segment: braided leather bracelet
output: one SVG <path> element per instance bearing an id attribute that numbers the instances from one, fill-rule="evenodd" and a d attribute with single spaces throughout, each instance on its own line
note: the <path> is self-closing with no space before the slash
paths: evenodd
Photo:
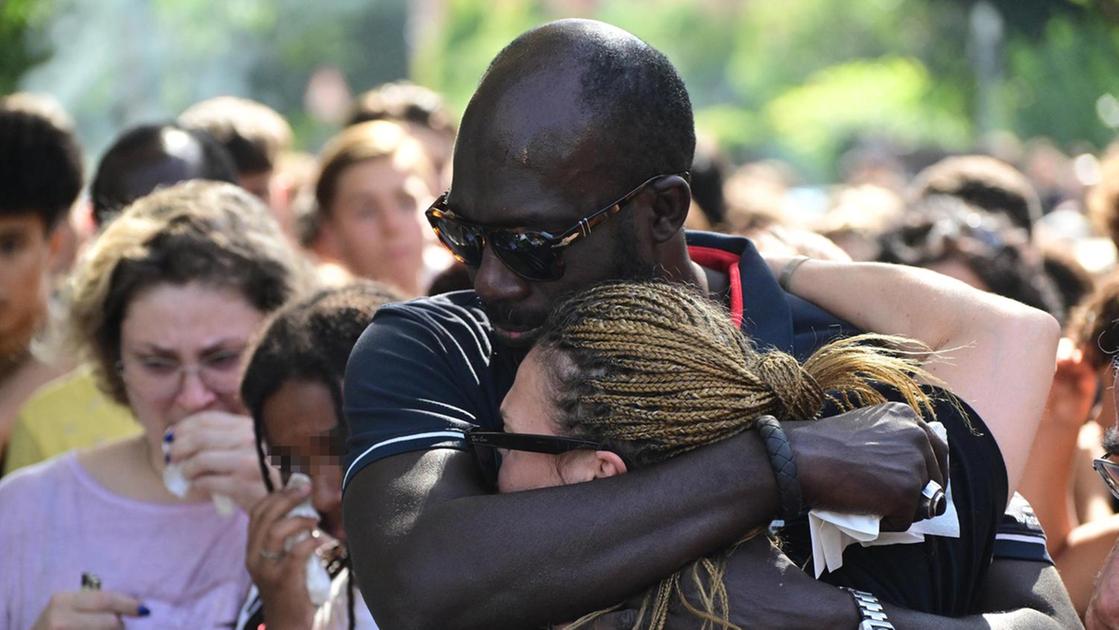
<path id="1" fill-rule="evenodd" d="M 780 507 L 780 516 L 786 523 L 803 515 L 804 507 L 801 487 L 797 475 L 797 468 L 788 438 L 775 417 L 771 415 L 763 415 L 755 420 L 759 434 L 766 448 L 778 488 Z"/>

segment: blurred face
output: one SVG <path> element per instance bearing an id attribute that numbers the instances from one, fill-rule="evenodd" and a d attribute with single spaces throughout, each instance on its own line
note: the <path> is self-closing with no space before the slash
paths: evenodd
<path id="1" fill-rule="evenodd" d="M 575 450 L 558 455 L 501 449 L 501 464 L 498 475 L 498 488 L 500 492 L 511 492 L 578 483 L 616 475 L 627 471 L 618 455 L 608 451 Z M 535 349 L 530 351 L 519 367 L 513 386 L 502 403 L 501 410 L 505 432 L 544 435 L 561 435 L 552 419 L 559 413 L 554 404 L 554 387 L 543 360 L 558 356 L 554 353 L 545 354 Z"/>
<path id="2" fill-rule="evenodd" d="M 434 196 L 423 178 L 389 158 L 379 158 L 357 163 L 345 169 L 338 178 L 333 205 L 323 231 L 336 256 L 355 275 L 392 284 L 413 296 L 421 294 L 422 257 L 425 241 L 422 212 Z"/>
<path id="3" fill-rule="evenodd" d="M 288 380 L 263 403 L 262 419 L 269 449 L 285 480 L 292 472 L 300 472 L 310 477 L 312 490 L 311 498 L 312 504 L 321 516 L 320 528 L 343 543 L 346 539 L 341 516 L 341 493 L 342 471 L 336 436 L 339 420 L 335 414 L 334 401 L 328 388 L 322 383 L 300 380 Z"/>
<path id="4" fill-rule="evenodd" d="M 0 356 L 22 352 L 45 315 L 48 290 L 47 273 L 51 257 L 50 243 L 43 220 L 35 212 L 11 216 L 0 216 Z"/>
<path id="5" fill-rule="evenodd" d="M 250 339 L 263 320 L 264 314 L 256 309 L 236 290 L 219 288 L 197 283 L 183 285 L 160 284 L 146 290 L 134 297 L 127 307 L 121 329 L 121 370 L 130 406 L 152 445 L 157 448 L 165 430 L 186 417 L 205 411 L 245 413 L 238 394 L 241 360 Z"/>

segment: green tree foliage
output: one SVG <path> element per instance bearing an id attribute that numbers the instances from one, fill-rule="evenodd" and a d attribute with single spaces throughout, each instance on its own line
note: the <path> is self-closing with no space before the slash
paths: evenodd
<path id="1" fill-rule="evenodd" d="M 0 5 L 0 94 L 12 92 L 17 89 L 20 79 L 30 68 L 47 60 L 50 55 L 50 50 L 37 35 L 50 14 L 52 3 L 48 0 L 1 0 Z"/>
<path id="2" fill-rule="evenodd" d="M 694 0 L 425 0 L 329 0 L 312 5 L 293 0 L 0 0 L 0 81 L 9 92 L 23 73 L 22 85 L 55 93 L 74 115 L 92 148 L 128 123 L 174 116 L 193 101 L 224 92 L 260 99 L 290 117 L 302 145 L 313 150 L 334 128 L 308 116 L 302 100 L 310 75 L 323 66 L 339 69 L 355 92 L 405 75 L 444 93 L 452 110 L 461 112 L 490 60 L 520 32 L 546 21 L 575 14 L 617 24 L 656 45 L 677 64 L 691 91 L 699 130 L 716 138 L 735 158 L 778 157 L 788 159 L 814 179 L 833 178 L 839 153 L 863 135 L 889 140 L 901 146 L 966 150 L 978 143 L 981 130 L 1003 127 L 1023 137 L 1045 135 L 1066 146 L 1087 142 L 1099 148 L 1110 140 L 1119 121 L 1119 91 L 1112 66 L 1119 53 L 1119 0 Z M 1000 10 L 1003 37 L 986 50 L 996 69 L 977 78 L 977 50 L 971 39 L 971 12 L 981 1 Z M 416 6 L 438 9 L 420 14 Z"/>

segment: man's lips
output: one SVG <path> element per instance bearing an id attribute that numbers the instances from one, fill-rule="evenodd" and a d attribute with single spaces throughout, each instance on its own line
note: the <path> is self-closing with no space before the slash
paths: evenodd
<path id="1" fill-rule="evenodd" d="M 518 326 L 507 326 L 498 324 L 494 324 L 494 328 L 500 335 L 510 339 L 520 339 L 530 335 L 540 329 L 539 325 L 530 327 Z"/>

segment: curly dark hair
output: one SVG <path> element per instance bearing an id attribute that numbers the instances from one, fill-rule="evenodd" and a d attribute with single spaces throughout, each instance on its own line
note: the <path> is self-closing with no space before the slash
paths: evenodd
<path id="1" fill-rule="evenodd" d="M 907 221 L 881 236 L 878 261 L 926 267 L 950 260 L 960 261 L 984 283 L 989 291 L 1047 312 L 1063 322 L 1066 314 L 1062 298 L 1054 283 L 1045 271 L 1042 256 L 1029 242 L 1024 231 L 1011 225 L 1007 218 L 986 212 L 954 196 L 940 195 L 925 198 L 910 208 Z"/>
<path id="2" fill-rule="evenodd" d="M 258 460 L 265 486 L 270 493 L 276 490 L 270 476 L 264 446 L 266 439 L 263 417 L 264 404 L 285 382 L 294 379 L 319 383 L 325 386 L 331 394 L 335 419 L 343 418 L 341 384 L 350 352 L 380 306 L 404 299 L 388 286 L 368 280 L 357 280 L 351 284 L 322 290 L 306 298 L 287 305 L 275 314 L 257 339 L 242 379 L 241 398 L 252 415 Z M 348 628 L 356 626 L 354 610 L 354 578 L 352 572 L 347 581 L 348 603 Z M 342 560 L 343 566 L 349 566 L 348 554 Z M 338 426 L 345 428 L 345 423 L 339 421 Z M 253 618 L 254 623 L 265 620 Z"/>
<path id="3" fill-rule="evenodd" d="M 1119 351 L 1119 271 L 1113 271 L 1099 282 L 1095 291 L 1071 312 L 1066 332 L 1067 336 L 1084 352 L 1084 357 L 1094 369 L 1098 370 L 1104 367 Z"/>
<path id="4" fill-rule="evenodd" d="M 378 308 L 384 304 L 402 300 L 402 296 L 387 286 L 373 281 L 360 280 L 339 288 L 324 289 L 306 298 L 287 305 L 277 312 L 263 330 L 253 348 L 242 378 L 241 397 L 253 418 L 262 470 L 266 470 L 263 446 L 265 439 L 262 417 L 265 402 L 286 382 L 294 379 L 319 383 L 327 387 L 334 401 L 334 412 L 337 418 L 342 418 L 341 384 L 350 352 Z M 272 491 L 270 478 L 264 474 L 265 483 Z"/>
<path id="5" fill-rule="evenodd" d="M 953 196 L 991 213 L 1006 215 L 1016 226 L 1031 232 L 1034 223 L 1041 218 L 1043 211 L 1040 197 L 1026 176 L 1010 165 L 995 158 L 983 155 L 967 155 L 946 158 L 921 171 L 913 180 L 912 195 L 915 200 L 942 195 Z"/>
<path id="6" fill-rule="evenodd" d="M 83 174 L 81 148 L 67 121 L 60 118 L 51 108 L 50 104 L 33 97 L 18 95 L 0 99 L 0 215 L 15 215 L 33 212 L 41 218 L 46 229 L 53 227 L 77 199 L 82 187 Z"/>

